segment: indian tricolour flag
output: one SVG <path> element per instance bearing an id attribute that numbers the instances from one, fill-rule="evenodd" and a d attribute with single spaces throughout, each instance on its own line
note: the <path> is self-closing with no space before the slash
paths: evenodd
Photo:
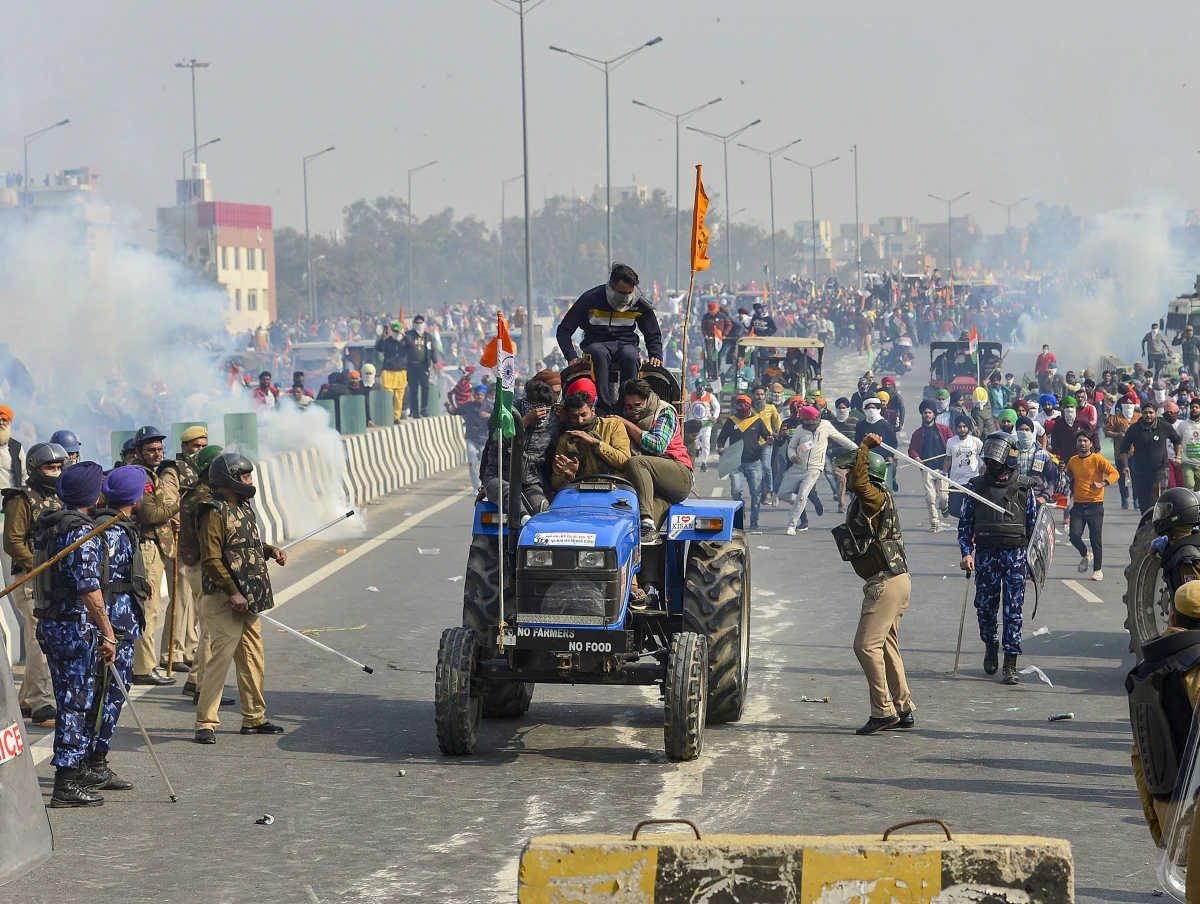
<path id="1" fill-rule="evenodd" d="M 515 435 L 515 428 L 513 412 L 516 372 L 515 347 L 510 337 L 508 327 L 503 314 L 497 312 L 497 335 L 488 343 L 480 360 L 481 366 L 492 368 L 496 381 L 496 399 L 489 426 L 492 431 L 499 430 L 503 437 L 510 438 Z"/>

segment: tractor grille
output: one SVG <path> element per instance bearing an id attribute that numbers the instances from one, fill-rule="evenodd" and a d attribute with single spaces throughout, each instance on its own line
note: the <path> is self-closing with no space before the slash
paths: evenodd
<path id="1" fill-rule="evenodd" d="M 521 623 L 542 623 L 599 626 L 610 623 L 617 618 L 622 604 L 624 589 L 619 572 L 615 567 L 588 569 L 573 567 L 576 550 L 554 550 L 554 567 L 526 567 L 522 558 L 518 556 L 517 583 L 517 621 Z M 610 553 L 606 558 L 606 565 L 615 565 L 615 553 Z"/>

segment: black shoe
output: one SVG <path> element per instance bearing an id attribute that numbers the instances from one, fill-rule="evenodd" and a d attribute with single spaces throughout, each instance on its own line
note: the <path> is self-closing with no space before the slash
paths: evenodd
<path id="1" fill-rule="evenodd" d="M 242 726 L 239 732 L 243 735 L 260 734 L 280 734 L 285 731 L 282 727 L 269 722 L 265 722 L 256 726 L 250 727 Z"/>
<path id="2" fill-rule="evenodd" d="M 992 675 L 997 672 L 999 664 L 999 644 L 994 642 L 987 644 L 985 655 L 983 662 L 983 668 L 986 674 Z"/>
<path id="3" fill-rule="evenodd" d="M 139 685 L 148 685 L 159 686 L 172 685 L 176 683 L 176 679 L 163 674 L 156 670 L 144 675 L 133 674 L 132 679 L 132 684 Z"/>
<path id="4" fill-rule="evenodd" d="M 55 808 L 87 807 L 103 805 L 104 798 L 80 783 L 81 770 L 76 768 L 61 767 L 56 770 L 54 789 L 49 806 Z"/>
<path id="5" fill-rule="evenodd" d="M 912 710 L 898 713 L 898 722 L 889 728 L 900 729 L 910 729 L 915 728 L 915 718 Z"/>
<path id="6" fill-rule="evenodd" d="M 1014 686 L 1019 684 L 1019 678 L 1017 672 L 1017 654 L 1014 654 L 1006 652 L 1004 656 L 1002 684 Z"/>
<path id="7" fill-rule="evenodd" d="M 106 757 L 87 757 L 84 762 L 78 778 L 79 783 L 90 790 L 130 790 L 134 787 L 132 782 L 121 778 L 114 773 L 108 765 Z"/>
<path id="8" fill-rule="evenodd" d="M 172 668 L 172 672 L 183 673 L 190 673 L 194 663 L 184 660 L 173 663 Z"/>
<path id="9" fill-rule="evenodd" d="M 866 723 L 854 732 L 858 735 L 868 735 L 873 734 L 879 731 L 898 727 L 901 721 L 899 717 L 894 716 L 884 718 L 870 717 Z"/>
<path id="10" fill-rule="evenodd" d="M 181 693 L 185 696 L 192 696 L 197 694 L 198 692 L 196 683 L 192 680 L 188 678 L 183 687 Z"/>
<path id="11" fill-rule="evenodd" d="M 47 727 L 53 726 L 56 720 L 57 715 L 57 711 L 55 707 L 49 705 L 45 705 L 32 712 L 30 716 L 31 721 L 37 724 Z"/>
<path id="12" fill-rule="evenodd" d="M 216 743 L 215 736 L 215 731 L 208 729 L 196 729 L 194 736 L 194 741 L 199 744 L 211 745 Z"/>

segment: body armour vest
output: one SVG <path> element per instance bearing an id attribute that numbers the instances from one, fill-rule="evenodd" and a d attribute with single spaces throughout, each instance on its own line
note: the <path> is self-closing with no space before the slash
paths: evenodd
<path id="1" fill-rule="evenodd" d="M 1172 598 L 1177 590 L 1185 581 L 1181 571 L 1184 567 L 1197 565 L 1200 561 L 1200 534 L 1194 533 L 1168 544 L 1161 556 L 1161 572 Z"/>
<path id="2" fill-rule="evenodd" d="M 273 595 L 262 544 L 253 511 L 248 503 L 232 504 L 221 498 L 211 496 L 200 503 L 200 519 L 211 508 L 223 521 L 225 541 L 222 551 L 222 559 L 242 595 L 248 600 L 250 612 L 261 612 L 273 607 Z M 222 589 L 216 586 L 206 572 L 202 579 L 203 592 L 208 593 L 223 593 Z"/>
<path id="3" fill-rule="evenodd" d="M 1027 547 L 1029 540 L 1026 529 L 1026 512 L 1030 490 L 1034 483 L 1031 479 L 1013 474 L 1004 485 L 996 485 L 985 476 L 974 477 L 968 484 L 969 488 L 1005 510 L 1003 515 L 989 507 L 977 503 L 974 510 L 974 540 L 977 548 L 1014 549 Z"/>
<path id="4" fill-rule="evenodd" d="M 846 525 L 856 538 L 870 539 L 862 556 L 850 559 L 857 575 L 866 578 L 885 571 L 895 575 L 906 573 L 908 569 L 900 525 L 894 498 L 890 492 L 884 491 L 886 499 L 884 506 L 874 518 L 868 518 L 863 510 L 861 500 L 856 496 L 848 507 Z"/>

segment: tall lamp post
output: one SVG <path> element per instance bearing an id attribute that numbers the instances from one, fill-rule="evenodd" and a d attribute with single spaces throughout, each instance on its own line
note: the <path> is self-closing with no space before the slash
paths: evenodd
<path id="1" fill-rule="evenodd" d="M 680 285 L 680 199 L 681 195 L 680 172 L 680 126 L 682 121 L 697 112 L 722 101 L 720 96 L 681 113 L 673 113 L 636 99 L 631 103 L 649 110 L 675 123 L 675 248 L 674 257 L 675 263 L 673 288 L 678 292 Z"/>
<path id="2" fill-rule="evenodd" d="M 855 217 L 855 246 L 856 268 L 856 278 L 855 293 L 861 292 L 861 233 L 859 199 L 858 164 L 858 155 L 857 144 L 853 144 L 851 150 L 853 157 L 854 195 Z"/>
<path id="3" fill-rule="evenodd" d="M 1002 208 L 1006 210 L 1006 216 L 1007 230 L 1012 230 L 1012 212 L 1014 208 L 1031 199 L 1028 195 L 1021 198 L 1012 202 L 1006 203 L 990 200 L 989 203 Z"/>
<path id="4" fill-rule="evenodd" d="M 24 163 L 22 187 L 22 208 L 31 202 L 31 194 L 29 190 L 29 146 L 32 141 L 51 130 L 70 124 L 70 118 L 65 118 L 53 124 L 37 130 L 24 136 Z"/>
<path id="5" fill-rule="evenodd" d="M 414 174 L 435 165 L 437 161 L 433 160 L 407 170 L 407 198 L 406 202 L 408 227 L 407 252 L 407 280 L 408 284 L 407 299 L 407 314 L 412 317 L 414 294 L 414 261 L 413 244 L 415 233 L 415 222 L 412 209 L 412 178 Z"/>
<path id="6" fill-rule="evenodd" d="M 835 156 L 816 164 L 808 164 L 785 156 L 786 161 L 805 168 L 809 170 L 810 180 L 810 206 L 812 257 L 812 275 L 814 295 L 815 295 L 817 275 L 817 244 L 815 206 L 815 170 L 840 159 L 840 156 Z"/>
<path id="7" fill-rule="evenodd" d="M 755 125 L 761 123 L 761 118 L 755 120 L 731 132 L 724 135 L 700 129 L 693 126 L 687 126 L 688 130 L 695 132 L 720 142 L 723 148 L 724 172 L 724 181 L 725 237 L 727 256 L 727 290 L 733 291 L 732 236 L 730 225 L 730 210 L 731 204 L 728 179 L 728 143 Z"/>
<path id="8" fill-rule="evenodd" d="M 774 297 L 776 292 L 777 273 L 775 209 L 773 182 L 773 164 L 774 158 L 803 140 L 798 138 L 772 150 L 762 149 L 742 143 L 738 143 L 739 147 L 760 155 L 765 156 L 768 161 L 770 212 L 771 238 L 771 270 L 769 284 L 770 297 Z"/>
<path id="9" fill-rule="evenodd" d="M 182 231 L 183 243 L 182 253 L 180 259 L 186 263 L 189 259 L 188 238 L 189 215 L 193 196 L 190 180 L 187 179 L 186 163 L 188 156 L 195 154 L 198 150 L 220 142 L 222 138 L 218 137 L 183 150 L 181 158 L 181 181 L 185 183 L 186 194 L 183 206 L 183 227 Z"/>
<path id="10" fill-rule="evenodd" d="M 199 145 L 198 138 L 197 115 L 196 86 L 196 70 L 210 67 L 210 63 L 198 61 L 194 58 L 175 63 L 175 68 L 189 69 L 191 74 L 192 113 L 193 127 L 193 151 L 196 155 L 196 160 L 199 161 L 198 153 Z"/>
<path id="11" fill-rule="evenodd" d="M 612 241 L 612 198 L 610 120 L 610 73 L 637 53 L 662 41 L 662 36 L 657 36 L 632 49 L 610 59 L 599 59 L 553 45 L 548 48 L 552 51 L 562 53 L 579 60 L 604 74 L 605 96 L 605 143 L 606 229 L 606 255 L 609 266 L 613 262 Z"/>
<path id="12" fill-rule="evenodd" d="M 953 281 L 954 261 L 952 250 L 952 205 L 970 194 L 970 191 L 965 191 L 951 198 L 947 198 L 934 194 L 930 193 L 929 197 L 946 204 L 947 208 L 948 267 L 948 274 L 951 281 Z"/>
<path id="13" fill-rule="evenodd" d="M 504 259 L 503 254 L 504 242 L 503 231 L 506 218 L 505 207 L 507 186 L 524 178 L 524 174 L 522 173 L 501 181 L 500 224 L 498 232 L 499 248 L 497 303 L 501 310 L 504 310 L 503 296 L 503 273 Z"/>
<path id="14" fill-rule="evenodd" d="M 303 171 L 304 211 L 305 227 L 306 259 L 306 274 L 309 292 L 310 314 L 315 324 L 318 315 L 316 297 L 314 289 L 314 282 L 311 276 L 312 258 L 309 218 L 308 187 L 307 169 L 309 161 L 335 150 L 332 145 L 317 152 L 302 157 Z"/>

